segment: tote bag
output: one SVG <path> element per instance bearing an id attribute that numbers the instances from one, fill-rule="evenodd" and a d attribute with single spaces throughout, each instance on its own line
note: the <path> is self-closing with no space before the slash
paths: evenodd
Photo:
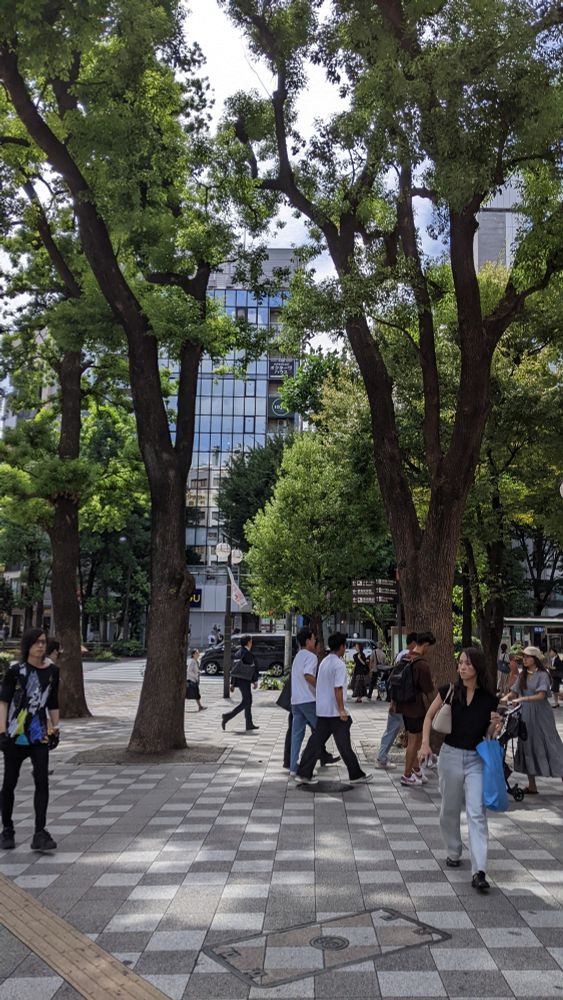
<path id="1" fill-rule="evenodd" d="M 452 712 L 451 699 L 453 695 L 454 687 L 452 683 L 441 707 L 433 718 L 431 726 L 432 730 L 444 735 L 449 735 L 452 731 Z"/>
<path id="2" fill-rule="evenodd" d="M 486 808 L 499 812 L 508 810 L 508 797 L 503 765 L 503 749 L 496 739 L 482 741 L 477 745 L 476 750 L 483 762 L 483 802 Z"/>

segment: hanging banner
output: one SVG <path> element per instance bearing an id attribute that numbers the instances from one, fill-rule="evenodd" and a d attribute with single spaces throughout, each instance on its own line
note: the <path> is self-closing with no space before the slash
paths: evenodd
<path id="1" fill-rule="evenodd" d="M 230 567 L 226 567 L 231 581 L 231 600 L 240 607 L 244 606 L 248 603 L 246 598 L 236 582 L 233 575 Z"/>

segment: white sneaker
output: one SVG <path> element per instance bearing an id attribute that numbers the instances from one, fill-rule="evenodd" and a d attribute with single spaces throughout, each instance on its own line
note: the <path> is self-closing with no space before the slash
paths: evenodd
<path id="1" fill-rule="evenodd" d="M 416 777 L 420 779 L 421 783 L 424 784 L 428 783 L 428 777 L 425 771 L 424 765 L 417 770 L 413 772 L 416 776 Z"/>
<path id="2" fill-rule="evenodd" d="M 315 777 L 308 778 L 306 777 L 302 777 L 297 774 L 295 779 L 297 783 L 310 784 L 315 784 L 319 783 L 319 779 Z"/>
<path id="3" fill-rule="evenodd" d="M 423 782 L 417 775 L 413 772 L 410 776 L 402 775 L 399 782 L 403 785 L 413 787 L 418 787 L 422 786 Z"/>
<path id="4" fill-rule="evenodd" d="M 294 771 L 289 771 L 289 777 L 291 778 L 295 778 L 296 776 L 296 772 Z"/>
<path id="5" fill-rule="evenodd" d="M 369 772 L 359 777 L 354 779 L 349 779 L 349 784 L 364 783 L 368 783 L 372 782 L 374 777 L 372 772 Z"/>
<path id="6" fill-rule="evenodd" d="M 375 767 L 379 769 L 387 770 L 395 768 L 396 765 L 388 761 L 384 762 L 377 760 L 375 762 Z"/>

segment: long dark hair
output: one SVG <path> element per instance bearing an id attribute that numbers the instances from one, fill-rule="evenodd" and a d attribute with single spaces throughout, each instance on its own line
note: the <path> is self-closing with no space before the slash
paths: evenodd
<path id="1" fill-rule="evenodd" d="M 21 663 L 26 662 L 31 648 L 41 636 L 47 637 L 46 631 L 42 628 L 35 627 L 29 629 L 24 632 L 21 641 L 20 649 L 21 655 Z"/>
<path id="2" fill-rule="evenodd" d="M 520 692 L 525 691 L 527 687 L 527 672 L 525 664 L 520 672 L 519 679 L 519 688 Z M 538 671 L 547 672 L 545 665 L 542 661 L 535 656 L 531 656 L 534 660 Z"/>
<path id="3" fill-rule="evenodd" d="M 476 686 L 489 694 L 494 694 L 489 676 L 486 659 L 482 650 L 477 647 L 468 647 L 461 650 L 466 656 L 476 671 Z M 460 675 L 455 684 L 454 697 L 466 705 L 466 688 Z"/>

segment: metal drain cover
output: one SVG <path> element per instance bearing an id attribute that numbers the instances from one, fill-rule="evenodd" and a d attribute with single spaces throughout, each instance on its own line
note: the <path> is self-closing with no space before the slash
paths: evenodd
<path id="1" fill-rule="evenodd" d="M 379 907 L 374 909 L 321 921 L 317 921 L 266 933 L 234 937 L 231 941 L 203 948 L 204 953 L 248 984 L 262 988 L 270 988 L 363 961 L 375 961 L 387 955 L 428 945 L 437 944 L 450 938 L 450 934 L 388 907 Z M 296 950 L 300 957 L 298 969 L 295 964 Z"/>

